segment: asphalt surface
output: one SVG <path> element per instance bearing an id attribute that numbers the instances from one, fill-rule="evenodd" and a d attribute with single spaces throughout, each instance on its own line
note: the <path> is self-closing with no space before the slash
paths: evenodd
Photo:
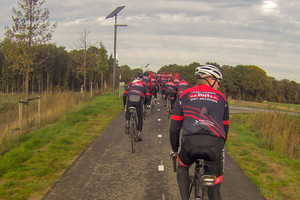
<path id="1" fill-rule="evenodd" d="M 131 153 L 130 139 L 124 132 L 124 112 L 121 112 L 93 143 L 89 148 L 84 151 L 62 177 L 48 192 L 42 200 L 108 200 L 113 199 L 132 200 L 180 200 L 180 195 L 178 189 L 176 178 L 176 173 L 173 173 L 172 162 L 169 156 L 170 147 L 169 136 L 169 132 L 170 120 L 168 120 L 166 110 L 162 104 L 157 104 L 152 114 L 148 111 L 143 129 L 142 141 L 136 144 L 136 153 Z M 261 200 L 265 199 L 240 168 L 227 154 L 226 156 L 225 173 L 221 188 L 221 193 L 224 200 Z"/>

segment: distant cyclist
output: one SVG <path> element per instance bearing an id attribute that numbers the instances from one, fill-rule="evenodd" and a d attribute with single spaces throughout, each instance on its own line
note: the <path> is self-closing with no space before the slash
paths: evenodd
<path id="1" fill-rule="evenodd" d="M 189 199 L 189 186 L 190 182 L 189 173 L 189 167 L 198 159 L 204 159 L 207 166 L 204 173 L 216 176 L 215 182 L 215 186 L 208 188 L 208 196 L 210 200 L 221 200 L 220 189 L 220 185 L 222 181 L 224 170 L 225 151 L 224 146 L 227 137 L 229 126 L 229 110 L 228 103 L 224 95 L 219 90 L 219 81 L 223 78 L 220 70 L 215 65 L 205 65 L 201 66 L 198 66 L 195 73 L 197 81 L 197 86 L 184 90 L 175 105 L 173 112 L 170 129 L 170 139 L 172 150 L 171 154 L 177 155 L 179 147 L 179 139 L 181 127 L 183 129 L 182 137 L 181 139 L 180 150 L 177 157 L 179 162 L 177 172 L 177 180 L 182 200 L 186 200 Z"/>
<path id="2" fill-rule="evenodd" d="M 173 109 L 175 101 L 176 101 L 177 90 L 177 86 L 174 82 L 172 77 L 171 79 L 169 76 L 168 82 L 165 85 L 165 102 L 167 101 L 167 97 L 169 96 L 171 100 L 171 109 Z"/>
<path id="3" fill-rule="evenodd" d="M 152 88 L 150 89 L 152 89 L 151 92 L 152 96 L 154 97 L 155 103 L 156 105 L 157 96 L 157 92 L 158 88 L 157 83 L 158 83 L 153 74 L 150 75 L 150 80 Z M 150 105 L 152 100 L 151 98 Z"/>
<path id="4" fill-rule="evenodd" d="M 152 91 L 152 82 L 149 80 L 151 80 L 150 77 L 150 73 L 148 71 L 144 72 L 144 73 L 142 81 L 147 85 L 150 95 L 151 95 Z M 150 105 L 151 98 L 150 96 L 149 101 L 145 102 L 144 101 L 145 108 L 148 107 L 149 109 Z"/>
<path id="5" fill-rule="evenodd" d="M 180 79 L 180 81 L 177 86 L 178 90 L 177 97 L 179 98 L 182 92 L 187 89 L 191 87 L 190 85 L 186 80 L 184 76 L 181 76 Z"/>
<path id="6" fill-rule="evenodd" d="M 166 76 L 164 72 L 162 73 L 161 84 L 161 94 L 163 99 L 163 95 L 165 95 L 165 86 L 168 81 L 168 78 L 167 80 Z"/>
<path id="7" fill-rule="evenodd" d="M 179 73 L 175 73 L 174 83 L 177 85 L 179 84 L 180 80 L 180 78 Z"/>
<path id="8" fill-rule="evenodd" d="M 127 135 L 129 132 L 129 122 L 130 118 L 129 107 L 134 106 L 136 109 L 138 117 L 138 139 L 142 141 L 141 134 L 143 126 L 143 108 L 144 102 L 148 103 L 150 94 L 148 88 L 146 84 L 142 82 L 143 77 L 143 73 L 136 73 L 135 78 L 131 83 L 129 83 L 123 95 L 123 103 L 124 107 L 126 106 L 125 120 L 126 119 L 125 131 Z"/>

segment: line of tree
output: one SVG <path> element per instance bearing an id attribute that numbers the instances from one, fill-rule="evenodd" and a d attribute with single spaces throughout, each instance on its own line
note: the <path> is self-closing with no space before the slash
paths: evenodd
<path id="1" fill-rule="evenodd" d="M 256 101 L 260 102 L 265 101 L 300 104 L 300 84 L 294 81 L 291 81 L 286 79 L 278 81 L 273 77 L 268 76 L 265 71 L 257 66 L 251 65 L 243 65 L 233 66 L 225 65 L 221 66 L 217 63 L 212 63 L 208 62 L 208 64 L 213 64 L 217 66 L 221 69 L 224 78 L 221 82 L 220 90 L 229 98 L 237 99 L 239 100 Z M 163 72 L 168 73 L 172 72 L 173 74 L 177 72 L 181 75 L 186 77 L 190 84 L 195 85 L 196 83 L 195 77 L 194 75 L 195 69 L 200 63 L 194 62 L 185 66 L 173 64 L 166 66 L 161 67 L 157 72 Z"/>
<path id="2" fill-rule="evenodd" d="M 56 45 L 47 43 L 51 40 L 53 31 L 56 27 L 56 23 L 50 23 L 49 18 L 49 10 L 42 7 L 46 0 L 18 0 L 18 9 L 13 8 L 13 14 L 12 19 L 15 24 L 11 27 L 6 27 L 5 38 L 0 44 L 0 91 L 5 92 L 24 92 L 27 100 L 29 91 L 42 93 L 42 92 L 56 89 L 59 90 L 86 90 L 92 85 L 87 83 L 93 83 L 95 87 L 104 87 L 104 85 L 111 85 L 112 56 L 109 57 L 105 48 L 100 41 L 100 47 L 88 46 L 88 31 L 84 30 L 80 37 L 81 50 L 66 51 L 64 47 L 57 47 Z"/>
<path id="3" fill-rule="evenodd" d="M 77 50 L 68 51 L 63 47 L 58 47 L 54 44 L 49 44 L 54 29 L 57 25 L 49 23 L 49 10 L 41 8 L 45 0 L 19 0 L 19 4 L 20 10 L 13 9 L 14 16 L 12 17 L 14 24 L 12 28 L 6 27 L 5 39 L 0 42 L 0 93 L 24 92 L 26 96 L 28 100 L 28 92 L 42 93 L 46 91 L 63 90 L 74 90 L 72 91 L 88 90 L 91 85 L 95 88 L 101 88 L 110 87 L 112 84 L 113 57 L 108 55 L 107 51 L 100 40 L 99 47 L 88 45 L 88 31 L 84 30 L 79 39 L 81 48 Z M 279 81 L 272 77 L 267 76 L 266 72 L 257 66 L 249 65 L 228 66 L 228 65 L 221 66 L 216 63 L 211 63 L 218 66 L 223 72 L 224 78 L 221 84 L 221 91 L 228 97 L 235 99 L 254 101 L 269 101 L 285 103 L 293 103 L 300 104 L 300 84 L 294 81 L 284 80 Z M 156 73 L 178 73 L 182 76 L 185 76 L 191 85 L 195 85 L 196 81 L 194 75 L 195 68 L 201 63 L 194 62 L 188 65 L 181 65 L 173 64 L 162 66 Z M 133 79 L 136 72 L 143 72 L 142 68 L 131 69 L 128 65 L 120 66 L 116 65 L 116 77 L 121 76 L 121 81 L 128 83 Z M 119 81 L 117 77 L 116 82 Z"/>

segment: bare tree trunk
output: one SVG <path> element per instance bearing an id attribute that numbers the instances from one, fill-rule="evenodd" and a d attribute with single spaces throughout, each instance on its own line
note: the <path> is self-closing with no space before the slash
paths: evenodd
<path id="1" fill-rule="evenodd" d="M 28 94 L 29 88 L 29 64 L 27 67 L 25 78 L 25 94 L 26 102 L 29 96 Z"/>

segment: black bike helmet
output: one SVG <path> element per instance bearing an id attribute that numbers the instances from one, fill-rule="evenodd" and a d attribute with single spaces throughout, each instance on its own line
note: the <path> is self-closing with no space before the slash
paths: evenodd
<path id="1" fill-rule="evenodd" d="M 143 78 L 143 74 L 139 72 L 138 71 L 135 75 L 135 79 L 142 80 Z"/>

